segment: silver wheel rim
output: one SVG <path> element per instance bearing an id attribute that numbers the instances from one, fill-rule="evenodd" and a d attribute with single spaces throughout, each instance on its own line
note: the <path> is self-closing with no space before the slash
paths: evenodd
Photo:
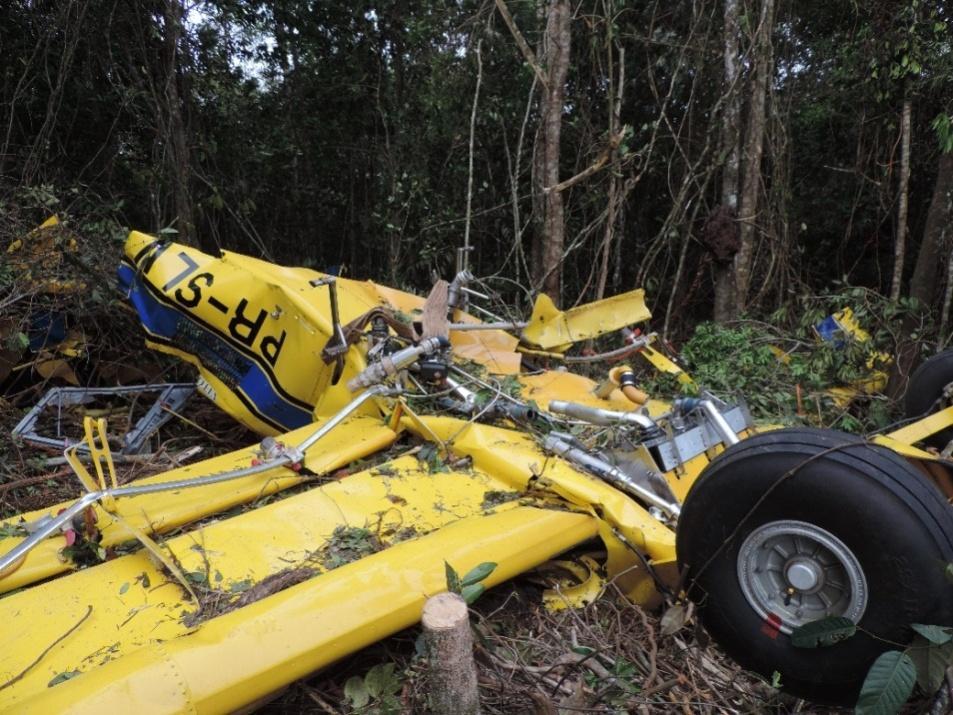
<path id="1" fill-rule="evenodd" d="M 782 633 L 790 634 L 794 628 L 828 616 L 843 616 L 857 624 L 865 611 L 868 597 L 867 583 L 858 559 L 842 541 L 826 530 L 804 521 L 781 520 L 764 524 L 751 533 L 741 546 L 737 562 L 738 579 L 743 592 L 751 607 L 765 620 L 775 624 Z"/>

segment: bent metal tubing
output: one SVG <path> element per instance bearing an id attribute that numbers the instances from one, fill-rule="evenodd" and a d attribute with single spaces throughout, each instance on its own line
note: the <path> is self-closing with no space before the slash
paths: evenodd
<path id="1" fill-rule="evenodd" d="M 0 578 L 15 567 L 26 555 L 40 543 L 61 529 L 89 506 L 105 499 L 133 496 L 205 486 L 255 475 L 293 461 L 293 455 L 285 454 L 252 466 L 203 477 L 136 486 L 126 486 L 88 492 L 66 509 L 39 525 L 29 536 L 8 552 L 0 557 Z M 304 452 L 329 433 L 367 401 L 374 397 L 394 395 L 400 393 L 400 388 L 379 384 L 366 390 L 350 402 L 314 432 L 302 441 L 293 452 Z"/>

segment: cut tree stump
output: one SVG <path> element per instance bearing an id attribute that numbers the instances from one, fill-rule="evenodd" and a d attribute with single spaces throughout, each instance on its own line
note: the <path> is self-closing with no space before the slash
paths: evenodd
<path id="1" fill-rule="evenodd" d="M 423 610 L 422 623 L 429 661 L 430 704 L 434 715 L 477 715 L 480 711 L 477 684 L 477 673 L 473 653 L 473 642 L 469 619 L 467 604 L 460 595 L 453 593 L 443 593 L 427 599 Z"/>

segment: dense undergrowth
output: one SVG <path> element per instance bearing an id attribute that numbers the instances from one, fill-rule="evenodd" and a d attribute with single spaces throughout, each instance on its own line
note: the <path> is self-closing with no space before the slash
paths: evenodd
<path id="1" fill-rule="evenodd" d="M 884 395 L 884 388 L 901 342 L 912 338 L 899 330 L 903 320 L 912 316 L 919 322 L 912 339 L 931 331 L 912 301 L 892 302 L 875 292 L 861 287 L 842 285 L 825 294 L 797 297 L 790 306 L 760 318 L 743 319 L 722 325 L 710 322 L 699 323 L 678 351 L 684 367 L 699 387 L 728 400 L 743 400 L 758 421 L 782 424 L 801 424 L 834 428 L 857 433 L 867 433 L 883 429 L 899 417 L 898 406 Z M 698 391 L 693 386 L 685 387 L 669 376 L 649 375 L 646 384 L 659 396 Z M 829 335 L 831 316 L 841 320 L 846 308 L 862 333 L 853 335 L 840 329 Z M 924 340 L 918 348 L 925 352 L 932 346 Z"/>

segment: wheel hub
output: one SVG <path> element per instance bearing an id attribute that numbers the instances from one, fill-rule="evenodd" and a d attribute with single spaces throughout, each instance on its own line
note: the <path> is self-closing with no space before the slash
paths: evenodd
<path id="1" fill-rule="evenodd" d="M 790 634 L 793 629 L 812 621 L 829 616 L 842 616 L 858 623 L 866 608 L 868 595 L 866 580 L 857 557 L 840 539 L 821 527 L 803 521 L 781 520 L 764 524 L 751 533 L 743 543 L 738 556 L 737 569 L 740 586 L 748 602 L 759 615 L 773 623 L 780 622 L 780 631 Z"/>
<path id="2" fill-rule="evenodd" d="M 821 566 L 812 560 L 806 559 L 794 559 L 785 570 L 785 576 L 790 586 L 799 591 L 806 592 L 813 592 L 823 581 L 823 570 Z"/>

